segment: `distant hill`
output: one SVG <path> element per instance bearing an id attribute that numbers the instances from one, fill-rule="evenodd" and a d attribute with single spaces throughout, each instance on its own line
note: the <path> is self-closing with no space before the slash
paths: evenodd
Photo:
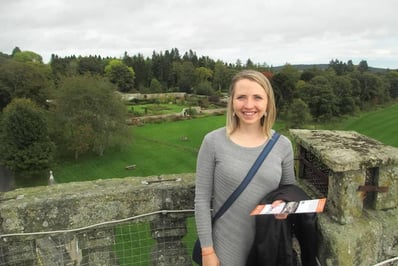
<path id="1" fill-rule="evenodd" d="M 290 66 L 292 66 L 302 71 L 308 69 L 315 68 L 324 70 L 328 68 L 329 64 L 294 64 Z M 278 66 L 274 67 L 273 65 L 272 69 L 275 71 L 278 71 L 282 69 L 284 66 L 283 64 L 282 66 Z"/>
<path id="2" fill-rule="evenodd" d="M 315 68 L 323 70 L 327 69 L 329 66 L 329 64 L 293 64 L 292 66 L 302 71 L 308 69 Z M 378 68 L 369 66 L 369 70 L 372 72 L 384 72 L 389 70 L 391 69 L 385 68 Z M 284 66 L 284 65 L 280 66 L 274 66 L 273 65 L 272 70 L 277 71 L 281 70 Z"/>

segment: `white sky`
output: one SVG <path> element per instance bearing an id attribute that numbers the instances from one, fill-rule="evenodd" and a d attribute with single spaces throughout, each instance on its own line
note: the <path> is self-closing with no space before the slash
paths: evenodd
<path id="1" fill-rule="evenodd" d="M 62 57 L 72 55 L 94 55 L 122 57 L 125 51 L 131 56 L 140 53 L 146 56 L 151 56 L 154 50 L 158 52 L 177 48 L 182 55 L 191 48 L 198 56 L 208 56 L 213 59 L 235 64 L 238 58 L 244 63 L 250 58 L 254 63 L 265 63 L 269 65 L 329 63 L 330 59 L 351 60 L 357 65 L 361 60 L 367 60 L 369 66 L 398 69 L 398 0 L 392 0 L 256 0 L 72 0 L 0 0 L 0 52 L 11 54 L 14 47 L 39 53 L 47 63 L 52 53 Z"/>

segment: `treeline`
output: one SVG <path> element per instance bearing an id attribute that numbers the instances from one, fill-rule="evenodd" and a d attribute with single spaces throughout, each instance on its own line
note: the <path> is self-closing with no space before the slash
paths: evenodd
<path id="1" fill-rule="evenodd" d="M 365 59 L 355 66 L 352 61 L 343 62 L 336 59 L 331 60 L 326 70 L 315 67 L 303 70 L 290 65 L 275 69 L 265 64 L 255 64 L 249 59 L 244 63 L 238 60 L 235 64 L 230 64 L 204 56 L 198 57 L 194 51 L 190 50 L 181 55 L 177 48 L 159 52 L 154 51 L 151 57 L 145 57 L 141 54 L 129 55 L 126 51 L 122 58 L 115 58 L 96 56 L 74 56 L 60 57 L 52 54 L 49 64 L 43 65 L 41 56 L 29 51 L 21 51 L 17 46 L 10 55 L 1 54 L 3 65 L 5 57 L 20 62 L 36 62 L 36 68 L 44 68 L 40 72 L 46 76 L 52 87 L 56 89 L 64 77 L 87 74 L 103 76 L 116 85 L 119 92 L 135 92 L 148 93 L 171 92 L 183 92 L 207 95 L 214 95 L 227 92 L 231 77 L 238 71 L 242 69 L 255 69 L 264 73 L 270 78 L 276 92 L 279 109 L 283 111 L 286 106 L 290 106 L 294 99 L 301 99 L 310 107 L 312 116 L 317 119 L 346 114 L 370 105 L 380 104 L 397 97 L 397 71 L 371 71 Z M 10 95 L 3 88 L 2 92 L 8 99 L 12 98 L 12 89 Z M 4 66 L 7 70 L 14 67 L 10 62 L 11 66 Z M 4 107 L 5 103 L 1 103 L 0 108 Z M 323 116 L 320 112 L 326 112 Z M 318 106 L 322 103 L 323 107 Z M 35 82 L 34 78 L 31 82 Z"/>
<path id="2" fill-rule="evenodd" d="M 194 51 L 190 50 L 181 55 L 177 48 L 159 52 L 154 51 L 151 57 L 145 57 L 141 54 L 133 55 L 126 53 L 120 58 L 93 56 L 73 56 L 61 57 L 52 54 L 49 64 L 44 64 L 41 56 L 31 51 L 23 51 L 17 47 L 10 54 L 0 53 L 0 164 L 13 171 L 25 171 L 29 169 L 44 169 L 50 165 L 57 151 L 71 151 L 76 159 L 82 154 L 92 150 L 100 156 L 108 147 L 121 146 L 129 137 L 124 123 L 127 109 L 113 91 L 150 93 L 173 92 L 185 92 L 191 94 L 206 95 L 214 101 L 222 95 L 227 94 L 232 76 L 241 69 L 254 69 L 263 73 L 270 79 L 275 92 L 278 114 L 286 120 L 289 127 L 300 127 L 312 121 L 327 121 L 333 118 L 353 114 L 358 111 L 396 100 L 398 96 L 398 70 L 373 71 L 364 60 L 355 66 L 351 60 L 344 62 L 333 58 L 326 67 L 319 68 L 315 66 L 303 69 L 287 64 L 281 67 L 274 68 L 264 64 L 255 64 L 249 59 L 244 63 L 238 60 L 235 64 L 227 63 L 204 56 L 198 57 Z"/>

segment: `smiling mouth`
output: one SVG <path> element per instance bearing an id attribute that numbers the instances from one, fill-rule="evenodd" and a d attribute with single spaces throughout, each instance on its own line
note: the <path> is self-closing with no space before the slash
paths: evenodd
<path id="1" fill-rule="evenodd" d="M 246 110 L 246 112 L 242 112 L 242 114 L 246 117 L 252 117 L 256 115 L 258 113 L 254 111 L 247 112 Z"/>
<path id="2" fill-rule="evenodd" d="M 241 112 L 245 115 L 250 115 L 248 116 L 253 115 L 258 113 L 254 111 L 244 111 L 246 112 Z"/>

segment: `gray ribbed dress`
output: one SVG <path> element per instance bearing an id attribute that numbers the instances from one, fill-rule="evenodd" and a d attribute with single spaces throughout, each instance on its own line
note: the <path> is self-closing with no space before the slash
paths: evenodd
<path id="1" fill-rule="evenodd" d="M 231 141 L 226 135 L 226 130 L 224 126 L 207 134 L 203 141 L 198 155 L 196 173 L 195 208 L 195 216 L 198 233 L 202 246 L 213 246 L 222 266 L 244 266 L 254 238 L 255 227 L 254 218 L 249 215 L 251 211 L 266 194 L 275 189 L 281 184 L 295 184 L 293 151 L 291 141 L 285 136 L 281 136 L 251 182 L 224 215 L 219 218 L 212 229 L 211 222 L 211 206 L 214 210 L 213 216 L 246 175 L 248 171 L 266 144 L 252 148 L 239 146 Z"/>

